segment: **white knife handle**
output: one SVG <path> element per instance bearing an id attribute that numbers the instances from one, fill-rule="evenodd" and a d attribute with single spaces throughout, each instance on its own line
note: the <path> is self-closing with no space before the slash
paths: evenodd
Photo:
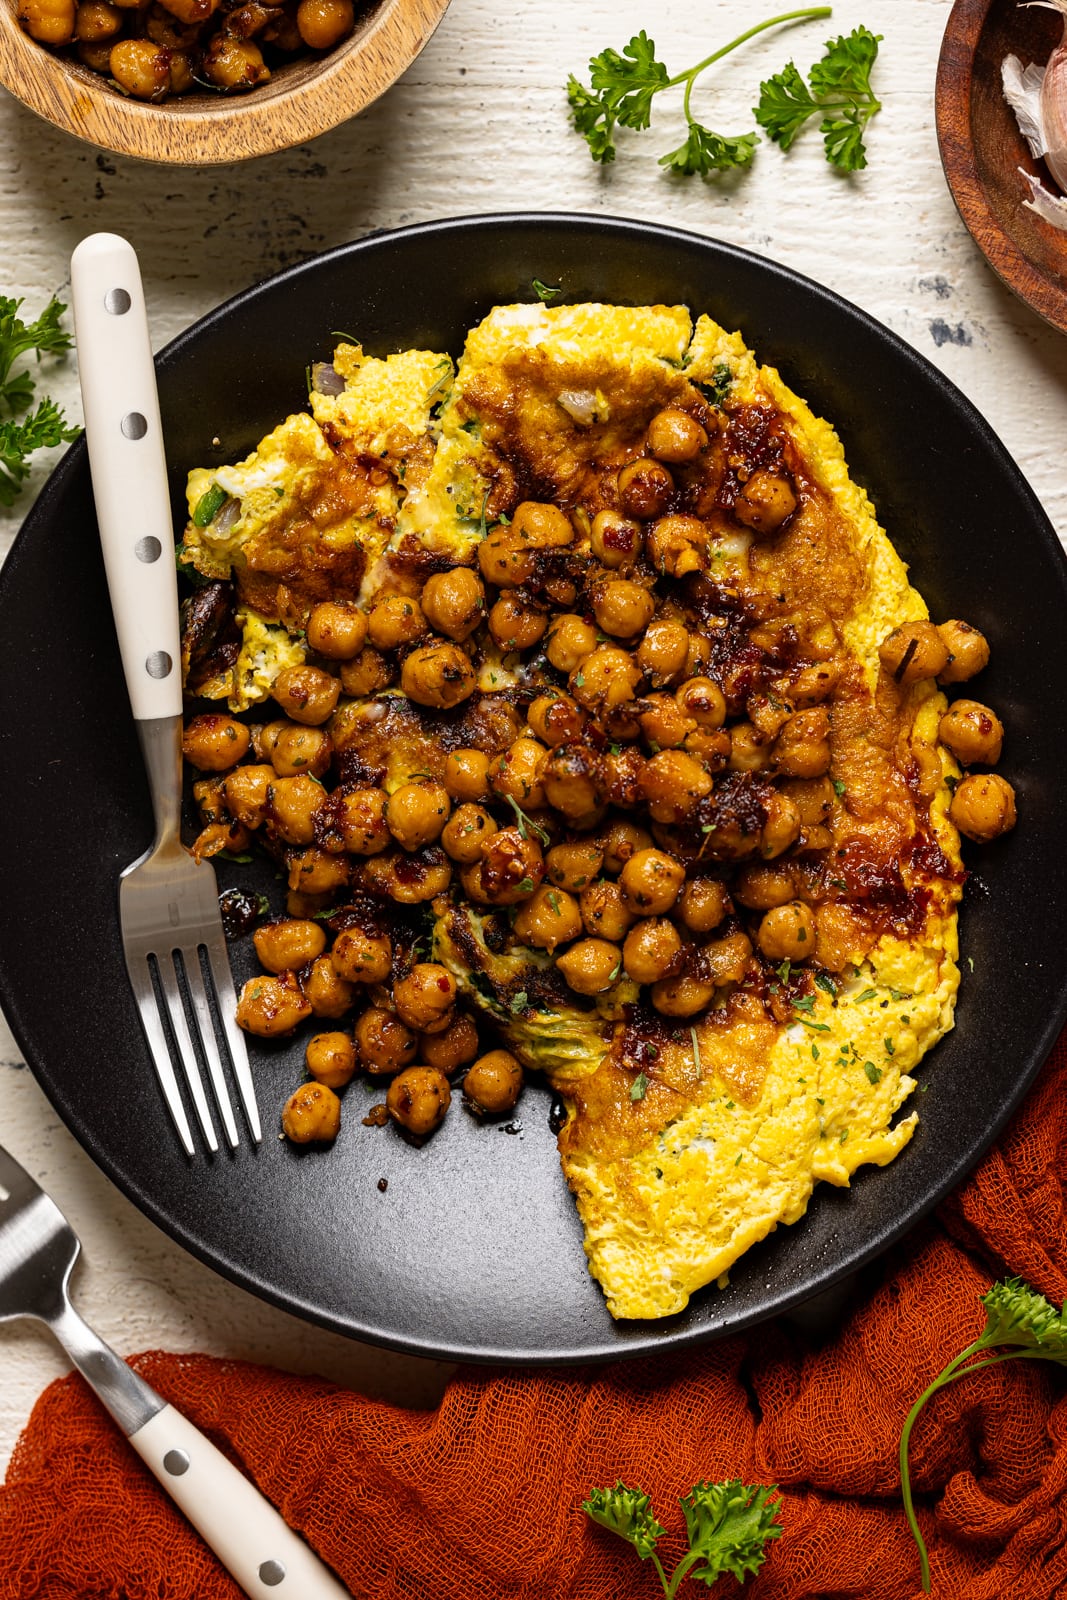
<path id="1" fill-rule="evenodd" d="M 180 652 L 174 538 L 156 383 L 140 272 L 133 247 L 118 235 L 99 233 L 85 238 L 74 251 L 71 264 L 72 298 L 85 426 L 100 536 L 120 651 L 133 714 L 137 721 L 176 716 L 182 711 Z"/>
<path id="2" fill-rule="evenodd" d="M 347 1589 L 259 1492 L 183 1415 L 168 1404 L 130 1437 L 130 1443 L 251 1600 L 352 1600 Z"/>

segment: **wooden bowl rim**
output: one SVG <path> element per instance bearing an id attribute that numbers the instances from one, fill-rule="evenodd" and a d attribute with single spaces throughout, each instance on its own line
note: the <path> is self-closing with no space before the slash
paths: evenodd
<path id="1" fill-rule="evenodd" d="M 19 27 L 12 0 L 0 0 L 0 83 L 31 110 L 55 126 L 95 146 L 143 160 L 182 166 L 216 165 L 271 154 L 310 140 L 358 114 L 388 89 L 420 53 L 448 8 L 450 0 L 383 0 L 345 43 L 319 60 L 306 58 L 282 69 L 269 83 L 242 96 L 202 96 L 155 105 L 122 96 L 102 76 L 47 50 Z"/>
<path id="2" fill-rule="evenodd" d="M 996 0 L 956 0 L 947 21 L 939 57 L 935 91 L 935 120 L 940 156 L 950 192 L 961 217 L 983 255 L 1007 287 L 1060 332 L 1067 332 L 1067 294 L 1032 263 L 1004 228 L 989 204 L 978 170 L 972 123 L 972 97 L 975 55 L 985 23 Z M 956 136 L 953 124 L 967 129 L 966 139 Z"/>

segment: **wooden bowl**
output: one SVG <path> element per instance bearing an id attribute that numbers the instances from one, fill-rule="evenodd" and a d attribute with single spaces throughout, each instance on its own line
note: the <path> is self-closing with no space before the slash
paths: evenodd
<path id="1" fill-rule="evenodd" d="M 324 55 L 304 57 L 275 71 L 269 82 L 244 94 L 191 94 L 156 105 L 128 98 L 111 86 L 103 76 L 52 52 L 27 35 L 18 23 L 12 0 L 0 0 L 0 82 L 29 108 L 59 128 L 106 150 L 161 163 L 198 166 L 234 162 L 282 150 L 316 137 L 352 117 L 376 100 L 417 57 L 447 8 L 449 0 L 378 0 L 362 10 L 351 38 Z"/>
<path id="2" fill-rule="evenodd" d="M 1001 89 L 1001 65 L 1005 55 L 1014 54 L 1024 63 L 1044 63 L 1060 39 L 1064 20 L 1050 10 L 1020 8 L 1014 0 L 956 0 L 947 24 L 938 67 L 936 90 L 936 123 L 942 163 L 956 205 L 975 242 L 1004 283 L 1052 325 L 1067 333 L 1067 236 L 1022 204 L 1029 194 L 1019 168 L 1037 175 L 1057 193 L 1043 162 L 1034 162 Z"/>

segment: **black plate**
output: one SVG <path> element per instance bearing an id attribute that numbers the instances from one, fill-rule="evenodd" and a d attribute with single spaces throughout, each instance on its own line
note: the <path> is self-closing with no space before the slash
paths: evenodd
<path id="1" fill-rule="evenodd" d="M 45 1091 L 87 1151 L 145 1213 L 204 1261 L 266 1299 L 344 1333 L 419 1353 L 483 1360 L 553 1362 L 623 1357 L 731 1332 L 798 1303 L 883 1251 L 957 1182 L 994 1138 L 1036 1074 L 1064 1018 L 1067 945 L 1045 939 L 1041 910 L 1067 901 L 1067 868 L 1059 812 L 1067 721 L 1067 562 L 1038 502 L 976 409 L 924 359 L 861 311 L 785 269 L 719 242 L 631 222 L 535 215 L 445 222 L 366 239 L 302 264 L 235 298 L 171 344 L 157 362 L 176 509 L 188 466 L 239 458 L 276 422 L 305 402 L 304 366 L 330 353 L 333 329 L 352 331 L 376 354 L 415 345 L 460 351 L 466 330 L 495 303 L 532 298 L 531 279 L 563 284 L 568 299 L 684 303 L 742 331 L 747 342 L 841 431 L 855 477 L 866 487 L 936 616 L 963 616 L 990 636 L 994 660 L 979 689 L 1008 725 L 1006 773 L 1019 787 L 1019 830 L 973 858 L 962 924 L 964 971 L 958 1027 L 925 1063 L 918 1133 L 891 1167 L 862 1169 L 849 1192 L 820 1187 L 805 1219 L 751 1251 L 734 1270 L 728 1291 L 704 1290 L 683 1315 L 659 1323 L 613 1324 L 584 1265 L 580 1226 L 558 1165 L 546 1091 L 534 1084 L 520 1103 L 520 1129 L 477 1126 L 458 1108 L 421 1152 L 360 1119 L 375 1097 L 356 1081 L 346 1093 L 345 1127 L 334 1151 L 302 1153 L 272 1137 L 279 1106 L 301 1077 L 301 1045 L 253 1049 L 267 1136 L 260 1150 L 185 1161 L 156 1088 L 123 969 L 115 908 L 115 876 L 148 842 L 151 819 L 111 625 L 82 444 L 72 448 L 40 496 L 0 577 L 0 726 L 6 867 L 0 954 L 0 993 L 17 1037 Z M 265 868 L 228 866 L 221 879 L 280 892 Z M 254 970 L 247 939 L 233 951 L 239 979 Z"/>

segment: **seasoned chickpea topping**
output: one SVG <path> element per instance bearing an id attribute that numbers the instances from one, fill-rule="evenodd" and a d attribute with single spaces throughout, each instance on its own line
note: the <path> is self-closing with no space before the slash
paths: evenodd
<path id="1" fill-rule="evenodd" d="M 565 954 L 557 958 L 557 967 L 567 983 L 576 993 L 591 996 L 605 992 L 620 976 L 622 969 L 622 952 L 619 946 L 599 938 L 586 938 L 570 946 Z"/>
<path id="2" fill-rule="evenodd" d="M 414 1066 L 403 1071 L 392 1080 L 387 1091 L 386 1102 L 389 1115 L 395 1123 L 417 1138 L 426 1137 L 438 1127 L 447 1113 L 451 1099 L 450 1085 L 444 1073 L 434 1067 Z"/>
<path id="3" fill-rule="evenodd" d="M 333 1089 L 323 1082 L 304 1083 L 291 1095 L 283 1108 L 281 1122 L 284 1135 L 293 1143 L 332 1142 L 340 1130 L 341 1103 Z"/>
<path id="4" fill-rule="evenodd" d="M 277 974 L 287 970 L 300 968 L 318 958 L 326 948 L 327 938 L 324 928 L 317 922 L 300 919 L 281 919 L 263 925 L 255 930 L 253 941 L 259 961 L 269 971 Z"/>
<path id="5" fill-rule="evenodd" d="M 316 1034 L 308 1043 L 305 1049 L 305 1060 L 309 1074 L 318 1082 L 333 1090 L 344 1087 L 354 1075 L 358 1064 L 355 1045 L 351 1036 L 343 1031 Z"/>
<path id="6" fill-rule="evenodd" d="M 679 464 L 691 461 L 708 445 L 708 435 L 702 425 L 680 408 L 670 407 L 656 414 L 649 425 L 646 441 L 649 451 L 660 460 L 670 464 Z"/>
<path id="7" fill-rule="evenodd" d="M 547 617 L 524 603 L 512 592 L 501 595 L 490 611 L 488 618 L 488 626 L 491 635 L 503 652 L 528 650 L 541 639 L 547 628 Z"/>
<path id="8" fill-rule="evenodd" d="M 653 845 L 653 839 L 649 832 L 628 819 L 616 818 L 598 837 L 598 843 L 603 853 L 603 865 L 606 872 L 613 874 L 621 873 L 625 865 L 638 851 L 647 850 Z"/>
<path id="9" fill-rule="evenodd" d="M 350 1012 L 356 999 L 356 988 L 338 973 L 329 955 L 323 955 L 312 961 L 306 972 L 301 975 L 302 988 L 315 1016 L 332 1019 L 342 1018 Z"/>
<path id="10" fill-rule="evenodd" d="M 456 568 L 450 572 L 432 575 L 426 582 L 421 597 L 421 608 L 432 629 L 459 643 L 468 639 L 483 620 L 485 611 L 485 588 L 478 576 L 468 568 Z"/>
<path id="11" fill-rule="evenodd" d="M 401 672 L 401 686 L 405 694 L 416 703 L 430 707 L 450 708 L 469 698 L 476 688 L 476 677 L 469 658 L 457 645 L 440 643 L 417 648 L 406 657 Z"/>
<path id="12" fill-rule="evenodd" d="M 239 1026 L 247 1031 L 264 1038 L 280 1037 L 293 1032 L 298 1025 L 312 1014 L 310 1005 L 303 993 L 295 974 L 286 972 L 278 976 L 261 976 L 249 980 L 243 985 L 238 1002 L 236 1017 Z"/>
<path id="13" fill-rule="evenodd" d="M 296 776 L 303 772 L 318 779 L 328 770 L 333 752 L 332 741 L 325 729 L 284 722 L 275 725 L 276 733 L 270 741 L 270 761 L 280 777 Z"/>
<path id="14" fill-rule="evenodd" d="M 984 635 L 977 629 L 965 622 L 953 619 L 939 625 L 937 630 L 949 653 L 949 659 L 936 675 L 942 684 L 953 684 L 966 681 L 985 668 L 990 658 L 990 647 Z"/>
<path id="15" fill-rule="evenodd" d="M 450 858 L 467 866 L 481 859 L 483 842 L 498 831 L 498 823 L 486 809 L 473 803 L 465 803 L 457 808 L 450 817 L 442 833 L 441 842 Z"/>
<path id="16" fill-rule="evenodd" d="M 582 841 L 554 846 L 549 850 L 545 862 L 548 879 L 554 886 L 573 892 L 579 892 L 595 880 L 603 865 L 604 855 L 598 845 L 590 841 Z"/>
<path id="17" fill-rule="evenodd" d="M 360 1062 L 368 1073 L 374 1076 L 390 1075 L 400 1070 L 414 1060 L 419 1042 L 415 1032 L 394 1013 L 379 1006 L 373 1006 L 362 1013 L 355 1027 L 355 1044 Z"/>
<path id="18" fill-rule="evenodd" d="M 394 675 L 393 668 L 385 656 L 371 646 L 360 649 L 351 659 L 342 661 L 340 667 L 341 684 L 345 694 L 359 698 L 376 693 L 392 684 Z"/>
<path id="19" fill-rule="evenodd" d="M 689 650 L 689 632 L 681 621 L 668 618 L 652 620 L 636 652 L 636 662 L 643 672 L 649 675 L 656 687 L 667 684 L 685 669 Z"/>
<path id="20" fill-rule="evenodd" d="M 585 721 L 585 715 L 572 698 L 561 693 L 539 695 L 531 704 L 527 714 L 529 725 L 538 738 L 547 746 L 555 746 L 576 740 L 581 737 Z"/>
<path id="21" fill-rule="evenodd" d="M 227 771 L 241 761 L 249 749 L 250 741 L 249 729 L 229 716 L 207 713 L 193 718 L 185 727 L 182 744 L 185 757 L 195 766 L 205 771 Z"/>
<path id="22" fill-rule="evenodd" d="M 787 959 L 793 962 L 804 961 L 815 954 L 815 929 L 811 910 L 801 902 L 792 900 L 767 910 L 759 925 L 758 942 L 760 950 L 772 963 Z"/>
<path id="23" fill-rule="evenodd" d="M 727 708 L 725 697 L 719 685 L 712 678 L 695 676 L 688 679 L 676 692 L 676 701 L 683 714 L 694 722 L 698 728 L 705 730 L 716 730 L 722 728 L 726 720 Z"/>
<path id="24" fill-rule="evenodd" d="M 623 964 L 626 975 L 639 984 L 653 984 L 668 975 L 681 955 L 682 941 L 673 922 L 666 918 L 654 918 L 638 922 L 627 933 L 623 947 Z"/>
<path id="25" fill-rule="evenodd" d="M 603 878 L 583 889 L 580 896 L 580 909 L 584 928 L 591 936 L 616 942 L 621 941 L 636 919 L 634 912 L 628 907 L 619 884 Z"/>
<path id="26" fill-rule="evenodd" d="M 648 802 L 649 814 L 659 823 L 680 823 L 693 812 L 701 799 L 711 793 L 713 780 L 699 761 L 681 751 L 665 750 L 651 758 L 645 766 L 640 782 L 642 791 Z"/>
<path id="27" fill-rule="evenodd" d="M 371 935 L 358 928 L 349 928 L 338 934 L 331 951 L 331 960 L 339 975 L 351 983 L 373 984 L 383 982 L 390 974 L 392 962 L 392 945 L 388 937 Z"/>
<path id="28" fill-rule="evenodd" d="M 666 466 L 654 458 L 644 457 L 631 462 L 622 468 L 618 476 L 618 491 L 620 508 L 626 516 L 642 520 L 648 520 L 661 515 L 666 509 L 675 491 L 674 479 Z"/>
<path id="29" fill-rule="evenodd" d="M 759 535 L 776 532 L 797 508 L 797 498 L 792 485 L 787 476 L 760 468 L 752 474 L 744 485 L 734 507 L 734 515 L 739 521 Z"/>
<path id="30" fill-rule="evenodd" d="M 978 702 L 959 698 L 940 719 L 938 734 L 939 739 L 963 765 L 994 765 L 1000 760 L 1004 733 L 1003 724 L 992 710 Z"/>
<path id="31" fill-rule="evenodd" d="M 428 779 L 402 785 L 387 800 L 384 810 L 386 824 L 393 837 L 404 850 L 415 851 L 439 838 L 449 816 L 451 805 L 445 785 L 434 780 Z"/>
<path id="32" fill-rule="evenodd" d="M 581 617 L 573 614 L 565 614 L 558 617 L 550 627 L 546 645 L 546 654 L 551 664 L 562 672 L 574 673 L 596 648 L 596 629 Z"/>
<path id="33" fill-rule="evenodd" d="M 347 661 L 358 655 L 366 642 L 368 629 L 366 616 L 354 603 L 342 601 L 321 602 L 313 608 L 309 616 L 306 630 L 308 645 L 319 654 L 328 658 Z"/>
<path id="34" fill-rule="evenodd" d="M 685 870 L 681 863 L 669 854 L 656 849 L 644 849 L 636 853 L 623 867 L 620 882 L 625 904 L 638 915 L 661 916 L 671 909 L 678 897 L 685 878 Z"/>
<path id="35" fill-rule="evenodd" d="M 394 1000 L 400 1019 L 410 1027 L 424 1033 L 442 1032 L 450 1025 L 452 1008 L 456 997 L 456 981 L 444 966 L 437 963 L 417 963 L 408 974 L 394 985 Z"/>
<path id="36" fill-rule="evenodd" d="M 381 598 L 373 606 L 368 617 L 368 632 L 371 645 L 381 652 L 416 643 L 427 631 L 427 621 L 418 602 L 407 596 L 394 595 Z"/>
<path id="37" fill-rule="evenodd" d="M 967 776 L 958 784 L 949 809 L 949 814 L 959 831 L 970 839 L 981 843 L 988 842 L 1013 828 L 1016 822 L 1015 792 L 1012 785 L 995 773 Z"/>
<path id="38" fill-rule="evenodd" d="M 490 1115 L 502 1115 L 513 1110 L 523 1087 L 523 1074 L 521 1065 L 511 1053 L 503 1049 L 492 1051 L 478 1058 L 469 1069 L 463 1081 L 464 1100 L 475 1113 Z"/>
<path id="39" fill-rule="evenodd" d="M 630 517 L 609 509 L 605 509 L 598 512 L 592 521 L 590 529 L 590 546 L 595 557 L 604 566 L 610 569 L 627 569 L 633 566 L 641 555 L 643 544 L 643 533 L 640 523 Z"/>
<path id="40" fill-rule="evenodd" d="M 475 1059 L 478 1053 L 479 1043 L 477 1028 L 469 1016 L 458 1013 L 453 1022 L 443 1032 L 421 1035 L 418 1042 L 418 1053 L 425 1064 L 447 1074 L 452 1073 Z"/>
<path id="41" fill-rule="evenodd" d="M 577 938 L 583 931 L 582 915 L 577 900 L 566 891 L 552 887 L 541 886 L 521 907 L 515 919 L 514 928 L 517 937 L 524 943 L 553 952 L 562 944 Z"/>
<path id="42" fill-rule="evenodd" d="M 324 723 L 335 710 L 341 689 L 341 681 L 321 669 L 310 666 L 285 668 L 275 680 L 272 692 L 276 701 L 293 721 L 314 726 Z"/>
<path id="43" fill-rule="evenodd" d="M 652 617 L 655 603 L 650 591 L 641 585 L 626 579 L 615 579 L 598 586 L 593 595 L 593 609 L 599 627 L 610 636 L 630 640 L 646 628 Z"/>
<path id="44" fill-rule="evenodd" d="M 485 798 L 489 791 L 488 771 L 490 758 L 484 751 L 473 749 L 460 749 L 450 753 L 447 759 L 444 780 L 446 790 L 453 799 L 463 802 L 479 801 Z"/>
<path id="45" fill-rule="evenodd" d="M 686 883 L 677 905 L 678 916 L 685 926 L 695 934 L 709 933 L 721 924 L 730 910 L 730 897 L 723 882 L 717 879 L 704 877 L 692 879 Z"/>
<path id="46" fill-rule="evenodd" d="M 950 647 L 932 623 L 922 619 L 902 624 L 890 632 L 880 646 L 878 654 L 884 671 L 897 683 L 903 686 L 940 675 L 949 664 Z"/>

